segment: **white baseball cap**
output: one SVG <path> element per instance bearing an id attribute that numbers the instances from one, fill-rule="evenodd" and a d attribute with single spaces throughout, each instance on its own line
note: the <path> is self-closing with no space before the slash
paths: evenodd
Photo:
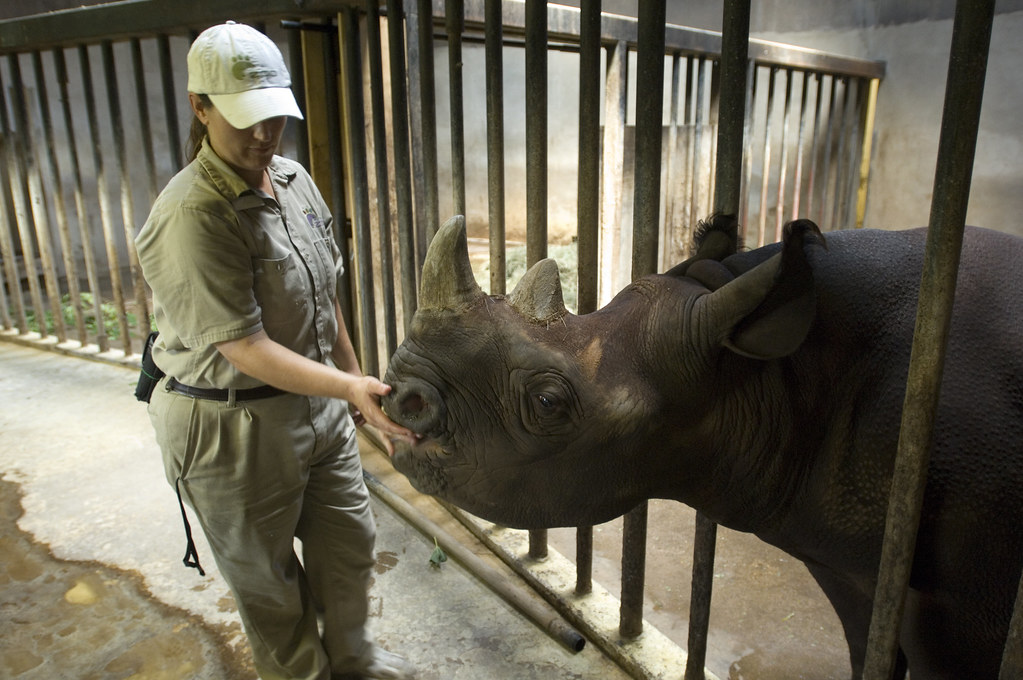
<path id="1" fill-rule="evenodd" d="M 207 95 L 229 124 L 238 129 L 244 129 L 269 118 L 280 116 L 303 117 L 291 89 L 291 79 L 283 58 L 275 43 L 262 33 L 246 25 L 230 21 L 204 30 L 194 41 L 187 55 L 188 82 L 187 91 Z"/>

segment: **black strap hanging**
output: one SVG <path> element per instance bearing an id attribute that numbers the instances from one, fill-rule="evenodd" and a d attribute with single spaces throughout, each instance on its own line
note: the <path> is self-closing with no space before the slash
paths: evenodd
<path id="1" fill-rule="evenodd" d="M 187 567 L 196 569 L 201 576 L 205 576 L 205 572 L 201 566 L 192 536 L 189 522 L 185 510 L 180 489 L 180 477 L 176 482 L 175 487 L 177 494 L 185 531 L 187 542 L 185 555 L 183 559 L 183 564 Z"/>

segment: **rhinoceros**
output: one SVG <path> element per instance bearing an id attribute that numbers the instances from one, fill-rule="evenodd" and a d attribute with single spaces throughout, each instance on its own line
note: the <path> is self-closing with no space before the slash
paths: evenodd
<path id="1" fill-rule="evenodd" d="M 735 254 L 730 217 L 706 222 L 697 255 L 664 273 L 637 279 L 599 311 L 575 316 L 564 307 L 557 265 L 548 259 L 534 265 L 508 297 L 484 294 L 473 277 L 466 249 L 464 219 L 452 218 L 435 236 L 425 261 L 418 310 L 387 371 L 386 413 L 421 436 L 415 445 L 399 445 L 393 464 L 418 488 L 495 523 L 520 528 L 590 525 L 607 521 L 654 497 L 687 503 L 723 526 L 752 533 L 803 561 L 832 604 L 844 628 L 854 678 L 862 671 L 914 327 L 927 230 L 852 230 L 821 233 L 811 221 L 790 222 L 781 243 Z M 967 228 L 935 426 L 929 477 L 900 639 L 899 676 L 908 664 L 912 679 L 997 677 L 1023 560 L 1023 239 L 995 231 Z"/>

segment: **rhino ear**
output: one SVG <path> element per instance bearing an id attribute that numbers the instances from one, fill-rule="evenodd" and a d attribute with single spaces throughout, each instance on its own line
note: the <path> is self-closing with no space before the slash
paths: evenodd
<path id="1" fill-rule="evenodd" d="M 548 258 L 538 262 L 529 269 L 519 282 L 508 298 L 509 303 L 521 315 L 531 322 L 549 322 L 560 318 L 568 313 L 563 301 L 563 297 L 558 266 L 554 260 Z"/>
<path id="2" fill-rule="evenodd" d="M 807 234 L 822 236 L 815 224 L 805 219 L 786 225 L 782 252 L 706 297 L 707 311 L 726 347 L 743 356 L 767 360 L 789 355 L 801 345 L 809 331 L 816 315 L 816 297 L 812 270 L 803 247 Z"/>
<path id="3" fill-rule="evenodd" d="M 475 280 L 469 259 L 466 235 L 465 220 L 463 216 L 455 216 L 450 219 L 438 230 L 430 244 L 424 261 L 419 299 L 419 309 L 459 309 L 468 306 L 485 295 Z"/>

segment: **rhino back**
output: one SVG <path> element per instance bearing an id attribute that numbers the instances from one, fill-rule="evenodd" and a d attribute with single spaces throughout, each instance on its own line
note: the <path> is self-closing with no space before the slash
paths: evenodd
<path id="1" fill-rule="evenodd" d="M 1023 320 L 1023 297 L 1019 283 L 1019 263 L 1023 261 L 1023 240 L 994 231 L 970 228 L 965 235 L 933 436 L 933 446 L 913 580 L 918 585 L 941 583 L 965 599 L 978 598 L 995 608 L 1004 608 L 1018 582 L 1023 541 Z M 876 564 L 890 475 L 897 446 L 926 244 L 926 230 L 896 232 L 867 230 L 827 233 L 827 249 L 813 248 L 809 251 L 817 294 L 817 320 L 803 347 L 790 359 L 796 371 L 820 378 L 805 382 L 808 402 L 822 421 L 824 455 L 809 486 L 818 490 L 810 510 L 820 513 L 832 540 L 861 551 L 868 574 Z M 756 251 L 733 256 L 727 264 L 739 272 L 764 256 Z M 963 563 L 985 564 L 987 583 L 962 569 Z"/>

